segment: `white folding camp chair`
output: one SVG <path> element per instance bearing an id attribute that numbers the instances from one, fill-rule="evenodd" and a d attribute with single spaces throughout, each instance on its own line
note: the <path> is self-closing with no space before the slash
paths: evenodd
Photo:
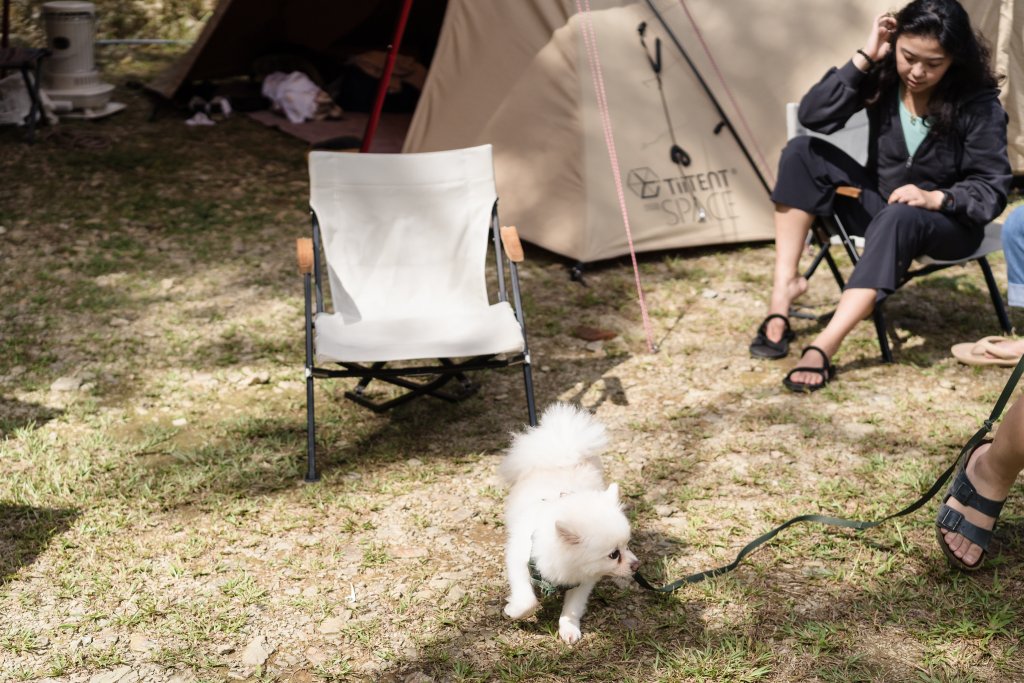
<path id="1" fill-rule="evenodd" d="M 345 396 L 380 413 L 424 394 L 454 402 L 465 399 L 477 390 L 465 372 L 522 364 L 529 422 L 536 424 L 531 368 L 516 265 L 524 258 L 515 227 L 499 227 L 491 145 L 470 148 L 417 154 L 358 154 L 315 150 L 309 154 L 312 237 L 298 239 L 298 259 L 305 286 L 307 419 L 307 481 L 317 480 L 313 386 L 314 377 L 358 377 L 358 384 Z M 365 389 L 375 379 L 401 388 L 406 392 L 388 400 L 370 400 Z M 497 281 L 496 304 L 489 301 L 485 272 L 488 242 L 493 242 Z M 333 311 L 325 311 L 320 253 L 325 259 Z M 511 284 L 512 306 L 506 291 L 506 264 Z M 454 379 L 459 384 L 455 392 L 444 389 Z"/>
<path id="2" fill-rule="evenodd" d="M 834 215 L 817 217 L 808 239 L 819 249 L 804 276 L 809 279 L 824 259 L 841 291 L 846 286 L 844 278 L 830 252 L 832 246 L 842 246 L 853 264 L 857 263 L 864 243 L 863 238 L 850 233 L 843 217 L 841 207 L 837 202 Z M 999 289 L 986 256 L 1001 250 L 1001 223 L 993 222 L 986 226 L 984 238 L 975 253 L 961 259 L 949 261 L 939 261 L 926 256 L 917 259 L 918 266 L 907 272 L 900 286 L 911 279 L 953 266 L 976 261 L 983 273 L 1000 327 L 1007 334 L 1011 333 L 1011 327 Z M 787 103 L 787 140 L 799 135 L 810 135 L 824 139 L 843 150 L 861 164 L 867 163 L 868 119 L 863 110 L 851 117 L 844 128 L 827 136 L 804 128 L 798 121 L 796 103 Z M 892 362 L 893 358 L 888 339 L 883 306 L 875 306 L 872 316 L 876 327 L 881 354 L 884 362 Z M 859 196 L 858 188 L 837 188 L 837 194 L 849 197 Z"/>

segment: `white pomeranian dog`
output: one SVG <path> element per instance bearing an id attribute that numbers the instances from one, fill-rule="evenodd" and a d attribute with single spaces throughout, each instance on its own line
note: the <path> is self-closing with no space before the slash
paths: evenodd
<path id="1" fill-rule="evenodd" d="M 567 643 L 576 643 L 581 637 L 580 623 L 589 595 L 599 579 L 610 576 L 630 577 L 639 567 L 639 560 L 628 548 L 630 527 L 619 500 L 617 483 L 605 488 L 599 456 L 608 444 L 604 426 L 586 412 L 571 405 L 556 403 L 546 409 L 538 425 L 514 436 L 513 441 L 499 469 L 500 477 L 511 486 L 506 503 L 506 563 L 510 592 L 504 611 L 513 620 L 531 616 L 540 605 L 534 590 L 535 583 L 543 589 L 563 588 L 565 595 L 559 623 L 559 637 Z"/>

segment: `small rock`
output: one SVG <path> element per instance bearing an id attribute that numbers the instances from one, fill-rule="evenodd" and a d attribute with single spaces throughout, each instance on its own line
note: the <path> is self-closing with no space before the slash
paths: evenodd
<path id="1" fill-rule="evenodd" d="M 870 424 L 851 422 L 853 423 L 842 424 L 841 428 L 848 436 L 854 439 L 862 438 L 870 435 L 876 432 L 877 430 L 875 426 Z"/>
<path id="2" fill-rule="evenodd" d="M 128 326 L 131 322 L 126 319 L 118 317 L 114 317 L 107 322 L 112 327 L 124 327 Z"/>
<path id="3" fill-rule="evenodd" d="M 539 370 L 546 373 L 551 371 L 551 367 L 546 365 L 542 365 Z"/>
<path id="4" fill-rule="evenodd" d="M 279 653 L 275 658 L 275 667 L 289 668 L 294 666 L 302 660 L 302 656 L 289 652 L 285 653 Z"/>
<path id="5" fill-rule="evenodd" d="M 322 622 L 319 629 L 322 634 L 333 634 L 340 633 L 348 619 L 341 617 L 333 617 Z"/>
<path id="6" fill-rule="evenodd" d="M 228 644 L 218 646 L 215 650 L 218 655 L 226 655 L 231 653 L 235 651 L 235 646 Z"/>
<path id="7" fill-rule="evenodd" d="M 408 675 L 403 679 L 403 683 L 434 683 L 434 679 L 428 675 L 422 672 L 415 672 Z"/>
<path id="8" fill-rule="evenodd" d="M 127 666 L 123 666 L 116 669 L 102 673 L 94 675 L 89 679 L 89 683 L 133 683 L 139 680 L 139 675 Z"/>
<path id="9" fill-rule="evenodd" d="M 594 352 L 600 352 L 603 348 L 603 341 L 594 341 L 586 343 L 584 348 L 589 351 Z"/>
<path id="10" fill-rule="evenodd" d="M 143 653 L 151 651 L 157 648 L 155 644 L 145 636 L 141 634 L 134 634 L 130 637 L 129 644 L 129 649 L 135 652 Z"/>
<path id="11" fill-rule="evenodd" d="M 172 425 L 176 427 L 180 427 L 184 426 L 188 424 L 188 420 L 185 418 L 177 418 L 172 421 Z"/>
<path id="12" fill-rule="evenodd" d="M 948 390 L 955 391 L 956 388 L 954 383 L 948 380 L 944 379 L 939 381 L 939 385 L 940 387 Z"/>
<path id="13" fill-rule="evenodd" d="M 720 296 L 718 292 L 712 289 L 704 289 L 701 294 L 702 297 L 706 299 L 715 299 Z"/>
<path id="14" fill-rule="evenodd" d="M 664 518 L 670 517 L 675 514 L 676 510 L 673 506 L 669 505 L 663 505 L 659 504 L 654 506 L 655 511 L 659 517 Z"/>
<path id="15" fill-rule="evenodd" d="M 319 545 L 321 541 L 318 537 L 312 535 L 308 535 L 296 539 L 297 544 L 304 548 L 314 547 Z"/>
<path id="16" fill-rule="evenodd" d="M 327 662 L 328 656 L 324 651 L 317 648 L 310 647 L 306 649 L 304 653 L 306 658 L 312 665 L 317 666 L 321 665 Z"/>
<path id="17" fill-rule="evenodd" d="M 94 282 L 99 286 L 110 286 L 115 285 L 126 278 L 126 273 L 108 273 L 110 274 L 101 275 L 94 278 Z"/>
<path id="18" fill-rule="evenodd" d="M 212 387 L 217 385 L 218 381 L 212 374 L 205 372 L 196 372 L 186 383 L 186 387 L 205 388 Z"/>
<path id="19" fill-rule="evenodd" d="M 163 292 L 167 292 L 172 288 L 174 284 L 174 280 L 170 278 L 165 278 L 160 281 L 160 288 Z"/>
<path id="20" fill-rule="evenodd" d="M 239 381 L 239 385 L 245 387 L 270 384 L 270 374 L 265 371 L 254 374 L 248 375 Z"/>
<path id="21" fill-rule="evenodd" d="M 408 559 L 424 557 L 428 556 L 428 552 L 425 548 L 419 547 L 407 546 L 403 546 L 390 551 L 390 554 L 397 559 Z"/>
<path id="22" fill-rule="evenodd" d="M 264 636 L 256 636 L 245 648 L 241 654 L 241 664 L 249 666 L 263 666 L 273 652 L 273 648 L 269 644 Z"/>
<path id="23" fill-rule="evenodd" d="M 573 335 L 588 342 L 601 341 L 614 339 L 619 334 L 612 330 L 587 326 L 579 326 L 572 331 Z"/>
<path id="24" fill-rule="evenodd" d="M 467 521 L 478 514 L 480 514 L 478 510 L 464 508 L 459 510 L 458 510 L 451 515 L 451 520 L 456 523 L 460 524 Z"/>
<path id="25" fill-rule="evenodd" d="M 73 392 L 78 390 L 82 383 L 81 379 L 74 377 L 60 377 L 51 384 L 50 390 L 56 392 Z"/>
<path id="26" fill-rule="evenodd" d="M 447 599 L 449 603 L 457 603 L 463 599 L 466 595 L 466 591 L 460 586 L 453 586 L 447 594 Z"/>
<path id="27" fill-rule="evenodd" d="M 422 460 L 415 458 L 410 458 L 405 462 L 410 466 L 418 467 L 423 464 Z"/>

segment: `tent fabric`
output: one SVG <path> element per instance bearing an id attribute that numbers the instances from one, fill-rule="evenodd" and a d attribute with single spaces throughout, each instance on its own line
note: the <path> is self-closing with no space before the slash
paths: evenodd
<path id="1" fill-rule="evenodd" d="M 972 23 L 986 38 L 991 49 L 997 73 L 1003 76 L 1000 99 L 1009 116 L 1008 147 L 1011 166 L 1015 174 L 1024 174 L 1024 0 L 960 0 L 971 17 Z"/>
<path id="2" fill-rule="evenodd" d="M 518 225 L 523 238 L 579 261 L 593 261 L 625 254 L 628 249 L 575 0 L 416 0 L 404 43 L 443 13 L 443 26 L 424 89 L 403 148 L 406 152 L 433 151 L 493 143 L 504 218 Z M 728 130 L 718 128 L 722 119 L 645 0 L 589 0 L 632 233 L 639 251 L 768 239 L 773 236 L 769 196 Z M 650 0 L 683 45 L 770 184 L 785 138 L 785 103 L 798 99 L 829 67 L 845 62 L 861 44 L 873 17 L 894 7 L 891 0 L 764 2 L 760 0 Z M 385 33 L 397 12 L 397 0 L 221 0 L 193 48 L 148 87 L 171 98 L 189 81 L 248 74 L 255 59 L 280 45 L 299 45 L 315 53 L 342 50 L 369 35 L 368 24 Z M 1010 158 L 1015 172 L 1024 172 L 1024 0 L 962 0 L 976 25 L 992 44 L 997 70 L 1006 75 L 1001 97 L 1010 117 Z M 661 37 L 664 92 L 676 139 L 693 161 L 680 170 L 668 156 L 672 139 L 654 77 L 636 30 L 645 21 L 648 47 Z"/>
<path id="3" fill-rule="evenodd" d="M 174 98 L 186 83 L 250 75 L 255 61 L 268 53 L 299 50 L 308 55 L 344 57 L 358 51 L 350 48 L 357 45 L 360 50 L 384 47 L 390 38 L 400 0 L 241 0 L 220 0 L 188 52 L 147 84 L 147 88 L 169 99 Z M 407 46 L 434 41 L 429 31 L 436 31 L 435 15 L 443 13 L 445 0 L 416 0 L 404 42 Z"/>
<path id="4" fill-rule="evenodd" d="M 450 0 L 431 71 L 404 146 L 406 152 L 439 150 L 489 142 L 494 145 L 496 175 L 505 220 L 517 225 L 524 239 L 584 263 L 626 254 L 628 247 L 581 28 L 575 0 Z M 718 129 L 721 117 L 646 1 L 590 0 L 593 25 L 632 234 L 638 251 L 772 239 L 771 204 L 765 189 L 728 129 Z M 807 0 L 797 3 L 767 3 L 756 0 L 650 0 L 688 53 L 770 185 L 786 137 L 785 104 L 798 99 L 830 66 L 842 64 L 861 46 L 872 18 L 891 8 L 891 0 L 867 0 L 838 4 L 831 0 Z M 655 38 L 662 38 L 663 88 L 676 139 L 693 161 L 681 170 L 668 155 L 672 139 L 654 76 L 636 29 L 646 21 L 646 41 L 653 54 Z"/>

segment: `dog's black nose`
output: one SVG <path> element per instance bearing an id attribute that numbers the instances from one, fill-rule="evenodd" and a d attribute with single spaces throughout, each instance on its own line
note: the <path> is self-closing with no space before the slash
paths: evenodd
<path id="1" fill-rule="evenodd" d="M 638 570 L 640 566 L 640 562 L 639 559 L 635 559 L 630 562 L 630 570 L 633 572 L 639 571 Z"/>

